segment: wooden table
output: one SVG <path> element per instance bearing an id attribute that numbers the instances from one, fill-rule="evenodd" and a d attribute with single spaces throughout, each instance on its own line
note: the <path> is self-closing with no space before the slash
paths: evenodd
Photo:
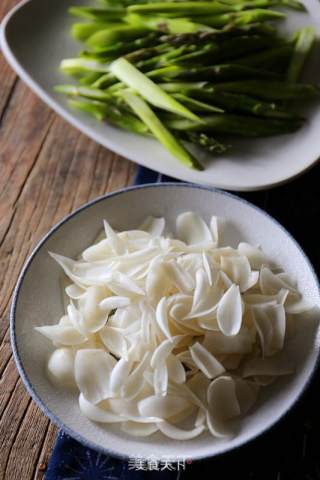
<path id="1" fill-rule="evenodd" d="M 1 323 L 0 346 L 0 479 L 17 480 L 42 479 L 55 440 L 57 429 L 45 416 L 31 399 L 24 387 L 16 369 L 11 351 L 8 327 L 11 296 L 19 273 L 26 259 L 36 244 L 52 225 L 80 205 L 97 196 L 130 184 L 135 170 L 134 164 L 101 147 L 67 124 L 29 90 L 15 74 L 1 55 L 0 62 L 0 247 L 0 313 Z M 16 4 L 18 0 L 0 0 L 0 19 Z"/>

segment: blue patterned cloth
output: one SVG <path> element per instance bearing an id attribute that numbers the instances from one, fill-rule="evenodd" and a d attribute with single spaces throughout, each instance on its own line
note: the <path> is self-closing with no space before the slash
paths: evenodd
<path id="1" fill-rule="evenodd" d="M 45 477 L 46 480 L 142 480 L 146 479 L 151 480 L 190 480 L 196 477 L 218 480 L 320 480 L 320 444 L 319 437 L 320 425 L 318 388 L 320 376 L 318 371 L 309 388 L 295 407 L 271 430 L 245 446 L 226 454 L 203 461 L 192 462 L 192 458 L 179 468 L 175 465 L 168 466 L 140 464 L 136 463 L 135 468 L 129 462 L 101 454 L 82 445 L 63 432 L 59 433 Z M 255 204 L 263 208 L 276 218 L 293 234 L 303 247 L 319 273 L 320 269 L 320 251 L 317 241 L 317 236 L 313 234 L 314 220 L 320 218 L 319 188 L 320 180 L 320 170 L 318 166 L 310 172 L 289 185 L 283 186 L 270 191 L 245 193 L 240 195 Z M 136 184 L 170 181 L 175 180 L 144 168 L 139 168 L 135 181 Z"/>

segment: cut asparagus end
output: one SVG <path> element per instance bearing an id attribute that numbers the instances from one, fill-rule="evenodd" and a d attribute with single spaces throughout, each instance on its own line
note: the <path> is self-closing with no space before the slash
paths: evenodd
<path id="1" fill-rule="evenodd" d="M 184 164 L 188 167 L 199 170 L 204 169 L 201 165 L 184 147 L 163 124 L 144 100 L 137 94 L 127 90 L 120 93 L 124 99 L 134 112 L 148 127 L 153 134 L 165 148 Z"/>
<path id="2" fill-rule="evenodd" d="M 296 82 L 299 78 L 301 74 L 303 67 L 312 48 L 315 42 L 316 34 L 314 27 L 306 27 L 297 32 L 296 40 L 293 51 L 288 70 L 287 77 L 288 82 Z"/>
<path id="3" fill-rule="evenodd" d="M 110 65 L 110 71 L 120 80 L 128 86 L 132 88 L 136 91 L 151 104 L 159 108 L 169 111 L 178 115 L 192 120 L 201 123 L 201 119 L 196 115 L 171 96 L 156 84 L 124 58 L 119 58 Z"/>

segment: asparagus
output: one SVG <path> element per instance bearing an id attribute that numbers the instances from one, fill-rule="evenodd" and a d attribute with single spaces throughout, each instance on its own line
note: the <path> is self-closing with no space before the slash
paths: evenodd
<path id="1" fill-rule="evenodd" d="M 176 113 L 182 116 L 201 123 L 201 119 L 173 98 L 132 65 L 124 58 L 120 58 L 110 65 L 110 70 L 117 78 L 130 87 L 134 89 L 150 103 L 159 108 Z"/>
<path id="2" fill-rule="evenodd" d="M 119 56 L 126 55 L 137 50 L 140 50 L 144 48 L 148 49 L 157 46 L 158 48 L 162 47 L 158 43 L 157 35 L 153 33 L 149 33 L 149 34 L 141 38 L 134 39 L 133 41 L 127 42 L 117 42 L 107 46 L 103 47 L 99 47 L 94 50 L 87 50 L 83 52 L 87 58 L 102 59 L 108 60 L 109 59 L 113 60 L 119 57 Z"/>
<path id="3" fill-rule="evenodd" d="M 107 20 L 107 21 L 114 20 L 118 20 L 122 18 L 126 13 L 126 9 L 120 6 L 115 7 L 94 8 L 86 7 L 69 7 L 69 13 L 75 16 L 92 20 L 102 21 Z"/>
<path id="4" fill-rule="evenodd" d="M 142 26 L 133 26 L 122 24 L 114 24 L 112 27 L 96 32 L 87 39 L 86 44 L 89 48 L 95 48 L 100 49 L 119 41 L 129 41 L 137 38 L 143 35 L 148 33 L 148 30 Z"/>
<path id="5" fill-rule="evenodd" d="M 282 20 L 287 16 L 280 12 L 276 11 L 260 9 L 255 9 L 253 10 L 244 11 L 233 13 L 226 13 L 218 15 L 212 16 L 200 17 L 202 16 L 197 17 L 198 22 L 215 28 L 222 27 L 226 25 L 231 24 L 237 26 L 243 26 L 251 23 L 269 21 Z"/>
<path id="6" fill-rule="evenodd" d="M 187 18 L 169 18 L 162 16 L 149 16 L 132 13 L 130 13 L 124 18 L 130 25 L 134 26 L 171 34 L 192 33 L 200 31 L 214 31 L 211 27 L 201 23 L 192 21 Z"/>
<path id="7" fill-rule="evenodd" d="M 100 0 L 101 7 L 71 7 L 70 14 L 84 19 L 85 23 L 74 23 L 71 32 L 72 36 L 85 44 L 85 48 L 77 58 L 64 59 L 61 63 L 61 71 L 77 78 L 77 85 L 59 85 L 55 91 L 67 95 L 71 106 L 128 131 L 156 138 L 187 167 L 199 169 L 203 168 L 182 144 L 186 141 L 215 155 L 223 153 L 231 146 L 219 137 L 225 136 L 256 137 L 291 133 L 301 126 L 303 119 L 289 108 L 295 100 L 318 97 L 320 91 L 316 86 L 298 82 L 306 59 L 315 41 L 314 29 L 310 27 L 303 28 L 290 39 L 278 34 L 275 21 L 282 20 L 286 15 L 271 8 L 277 6 L 299 10 L 305 9 L 298 0 L 134 0 Z"/>
<path id="8" fill-rule="evenodd" d="M 293 48 L 291 44 L 265 50 L 260 52 L 245 56 L 241 57 L 234 61 L 239 64 L 250 67 L 257 67 L 261 66 L 264 68 L 272 68 L 276 63 L 280 63 L 282 65 L 287 62 L 292 52 Z"/>
<path id="9" fill-rule="evenodd" d="M 164 14 L 177 14 L 178 17 L 184 17 L 196 15 L 213 14 L 218 14 L 233 11 L 237 11 L 245 7 L 240 4 L 235 5 L 219 3 L 214 1 L 210 2 L 198 1 L 196 2 L 192 1 L 186 2 L 182 1 L 182 2 L 173 3 L 163 2 L 148 3 L 139 5 L 130 5 L 128 8 L 128 12 L 130 12 L 147 15 Z"/>
<path id="10" fill-rule="evenodd" d="M 143 4 L 129 5 L 127 11 L 147 15 L 163 14 L 176 15 L 179 17 L 207 15 L 215 15 L 228 12 L 237 12 L 247 9 L 266 8 L 283 4 L 283 1 L 271 0 L 252 0 L 245 2 L 229 2 L 213 1 L 209 2 L 203 1 L 185 1 L 169 3 L 170 2 L 156 2 Z"/>
<path id="11" fill-rule="evenodd" d="M 81 87 L 73 85 L 60 85 L 55 87 L 55 91 L 71 96 L 80 96 L 90 98 L 95 100 L 104 101 L 111 101 L 113 97 L 110 93 L 102 90 L 89 87 Z"/>
<path id="12" fill-rule="evenodd" d="M 199 90 L 195 89 L 187 89 L 185 94 L 193 98 L 199 99 L 210 104 L 212 103 L 216 106 L 223 108 L 226 111 L 233 113 L 242 113 L 257 116 L 276 118 L 292 118 L 296 116 L 290 112 L 283 111 L 276 102 L 267 102 L 254 98 L 249 95 L 224 92 L 220 92 L 216 93 L 211 91 L 208 89 Z"/>
<path id="13" fill-rule="evenodd" d="M 204 124 L 200 125 L 187 119 L 175 118 L 166 118 L 166 125 L 173 130 L 213 132 L 223 134 L 247 137 L 251 137 L 270 136 L 294 132 L 296 130 L 301 126 L 301 120 L 297 119 L 288 119 L 284 120 L 272 119 L 264 119 L 238 115 L 228 114 L 221 115 L 212 115 L 203 117 Z"/>
<path id="14" fill-rule="evenodd" d="M 183 104 L 189 107 L 192 111 L 199 112 L 207 112 L 220 113 L 224 113 L 223 109 L 195 99 L 187 96 L 187 95 L 180 93 L 176 93 L 172 96 Z"/>
<path id="15" fill-rule="evenodd" d="M 249 36 L 245 35 L 236 38 L 232 38 L 220 43 L 213 43 L 204 45 L 193 52 L 184 54 L 179 57 L 175 58 L 175 63 L 189 64 L 190 62 L 202 65 L 211 64 L 213 62 L 219 62 L 236 58 L 241 62 L 241 56 L 245 56 L 264 49 L 270 49 L 279 42 L 276 38 L 256 35 Z M 243 63 L 245 64 L 245 59 Z"/>
<path id="16" fill-rule="evenodd" d="M 91 36 L 99 31 L 104 30 L 110 27 L 110 23 L 104 22 L 101 22 L 97 23 L 76 23 L 72 25 L 71 32 L 72 37 L 77 40 L 81 41 L 85 41 Z"/>
<path id="17" fill-rule="evenodd" d="M 148 133 L 148 127 L 135 116 L 123 110 L 111 102 L 109 103 L 105 103 L 97 101 L 81 99 L 71 99 L 68 104 L 72 107 L 90 114 L 100 121 L 107 119 L 111 124 L 132 132 L 135 133 L 144 135 Z"/>
<path id="18" fill-rule="evenodd" d="M 210 137 L 207 133 L 201 132 L 202 133 L 188 131 L 180 134 L 181 138 L 186 140 L 197 146 L 206 150 L 212 154 L 222 154 L 226 152 L 230 148 L 230 144 L 225 144 L 210 135 Z"/>
<path id="19" fill-rule="evenodd" d="M 296 100 L 308 98 L 312 98 L 319 95 L 319 89 L 313 85 L 305 84 L 295 84 L 283 82 L 269 81 L 244 80 L 246 81 L 241 81 L 217 84 L 213 87 L 215 92 L 228 92 L 243 93 L 255 96 L 262 99 L 271 100 Z"/>
<path id="20" fill-rule="evenodd" d="M 92 60 L 89 60 L 81 58 L 74 58 L 69 59 L 64 59 L 60 65 L 60 69 L 65 73 L 71 75 L 80 75 L 83 73 L 95 72 L 99 72 L 103 73 L 105 72 L 109 72 L 109 65 L 105 63 Z"/>
<path id="21" fill-rule="evenodd" d="M 148 73 L 149 78 L 165 78 L 182 80 L 201 81 L 205 81 L 205 80 L 213 82 L 231 79 L 254 78 L 262 78 L 279 79 L 280 75 L 266 70 L 253 68 L 235 64 L 222 64 L 218 65 L 205 67 L 192 67 L 190 68 L 178 65 L 172 65 L 154 70 Z"/>
<path id="22" fill-rule="evenodd" d="M 148 128 L 146 124 L 133 115 L 115 105 L 103 103 L 95 100 L 79 99 L 73 99 L 68 101 L 71 107 L 92 115 L 99 121 L 108 120 L 111 124 L 137 134 L 144 135 L 149 135 L 153 133 Z M 197 146 L 201 147 L 214 154 L 223 154 L 229 147 L 211 136 L 204 133 L 192 132 L 177 132 L 178 138 L 184 141 L 187 141 Z M 195 163 L 195 168 L 202 168 L 196 161 Z M 183 155 L 189 155 L 189 152 Z M 191 157 L 193 162 L 195 160 Z"/>
<path id="23" fill-rule="evenodd" d="M 300 75 L 303 68 L 305 62 L 310 52 L 315 41 L 315 32 L 314 28 L 310 27 L 306 27 L 297 32 L 297 36 L 289 66 L 287 74 L 287 80 L 290 82 L 296 82 Z"/>
<path id="24" fill-rule="evenodd" d="M 122 94 L 125 100 L 137 115 L 148 127 L 159 141 L 176 157 L 184 164 L 189 167 L 199 170 L 203 169 L 201 165 L 183 146 L 164 125 L 155 114 L 144 100 L 140 96 L 128 91 L 124 91 Z"/>
<path id="25" fill-rule="evenodd" d="M 201 45 L 209 42 L 222 40 L 226 38 L 230 39 L 231 38 L 246 35 L 274 36 L 276 32 L 273 26 L 266 24 L 259 23 L 255 24 L 250 24 L 239 27 L 228 26 L 222 30 L 210 31 L 203 31 L 192 33 L 166 35 L 162 35 L 159 37 L 159 41 L 175 46 L 190 44 L 195 45 Z"/>

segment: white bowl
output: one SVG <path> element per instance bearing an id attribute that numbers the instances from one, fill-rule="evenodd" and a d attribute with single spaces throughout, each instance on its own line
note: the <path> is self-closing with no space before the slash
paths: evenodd
<path id="1" fill-rule="evenodd" d="M 30 394 L 50 419 L 79 441 L 91 447 L 113 455 L 125 457 L 171 456 L 197 459 L 212 456 L 237 447 L 256 437 L 275 423 L 288 411 L 300 396 L 308 383 L 315 368 L 319 354 L 319 315 L 320 297 L 318 281 L 310 262 L 297 243 L 284 228 L 266 213 L 245 201 L 229 194 L 199 186 L 169 183 L 132 187 L 107 195 L 85 205 L 63 220 L 51 230 L 35 249 L 23 269 L 15 291 L 11 313 L 11 337 L 15 359 L 21 376 Z M 59 283 L 60 269 L 48 254 L 50 250 L 73 258 L 92 242 L 101 228 L 104 217 L 117 229 L 133 229 L 148 215 L 165 216 L 172 228 L 177 214 L 187 210 L 196 211 L 208 220 L 212 213 L 226 219 L 226 225 L 224 242 L 235 247 L 241 239 L 260 246 L 297 281 L 300 291 L 317 306 L 307 323 L 301 322 L 292 349 L 298 369 L 295 374 L 277 381 L 271 386 L 265 389 L 255 409 L 241 421 L 239 434 L 231 440 L 218 440 L 206 433 L 196 439 L 187 441 L 176 441 L 165 438 L 160 432 L 144 440 L 126 435 L 116 426 L 96 424 L 80 415 L 76 394 L 68 393 L 54 388 L 47 378 L 46 371 L 47 358 L 52 349 L 51 344 L 32 328 L 44 324 L 55 324 L 63 312 Z"/>
<path id="2" fill-rule="evenodd" d="M 69 108 L 65 97 L 53 90 L 54 85 L 69 83 L 73 80 L 59 72 L 59 65 L 62 59 L 76 56 L 81 48 L 80 44 L 71 39 L 69 31 L 74 19 L 66 12 L 70 3 L 65 0 L 24 0 L 13 9 L 4 20 L 0 32 L 0 43 L 4 54 L 14 70 L 51 108 L 84 133 L 104 146 L 142 165 L 172 177 L 225 189 L 239 191 L 258 190 L 281 184 L 297 176 L 316 163 L 320 156 L 319 132 L 320 128 L 320 108 L 317 100 L 310 105 L 306 114 L 307 120 L 301 129 L 293 134 L 254 139 L 232 139 L 235 148 L 218 158 L 199 151 L 199 158 L 203 160 L 206 166 L 205 170 L 201 172 L 187 168 L 169 153 L 156 141 L 115 128 L 104 122 L 99 122 L 85 113 Z M 280 24 L 283 31 L 294 31 L 306 25 L 313 25 L 320 36 L 320 9 L 318 0 L 302 0 L 309 12 L 288 11 L 288 20 Z M 319 58 L 320 45 L 318 45 L 308 63 L 305 74 L 306 81 L 312 81 L 319 84 L 320 79 Z M 77 5 L 90 5 L 90 0 L 77 0 Z"/>

